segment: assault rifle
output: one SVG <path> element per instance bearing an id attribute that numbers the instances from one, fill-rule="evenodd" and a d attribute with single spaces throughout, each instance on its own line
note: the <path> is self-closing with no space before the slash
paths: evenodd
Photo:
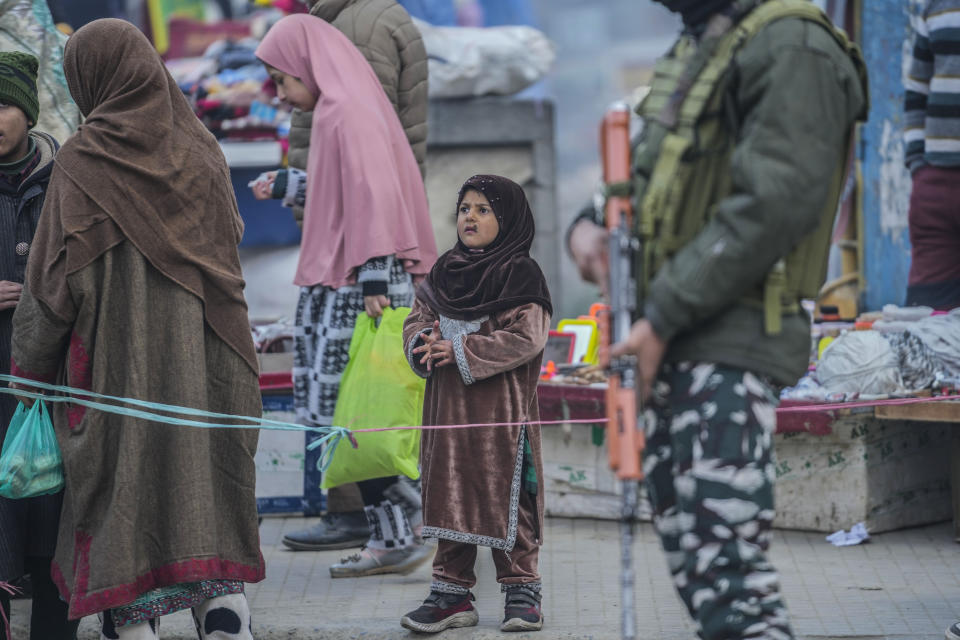
<path id="1" fill-rule="evenodd" d="M 604 181 L 607 192 L 605 219 L 609 235 L 608 257 L 609 261 L 608 292 L 610 310 L 600 318 L 601 343 L 606 347 L 626 339 L 633 323 L 637 297 L 636 257 L 640 249 L 638 240 L 632 236 L 632 209 L 628 187 L 630 180 L 630 112 L 626 103 L 616 103 L 606 112 L 601 128 L 601 149 Z M 632 556 L 633 537 L 638 505 L 639 482 L 643 477 L 641 462 L 644 441 L 635 356 L 611 358 L 606 400 L 608 456 L 610 465 L 622 482 L 623 502 L 621 517 L 621 586 L 622 638 L 632 640 L 636 637 L 636 625 L 634 599 L 634 574 Z"/>

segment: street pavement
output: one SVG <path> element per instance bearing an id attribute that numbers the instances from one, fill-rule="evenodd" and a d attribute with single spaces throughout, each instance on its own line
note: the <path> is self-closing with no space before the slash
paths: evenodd
<path id="1" fill-rule="evenodd" d="M 782 575 L 783 591 L 798 637 L 813 640 L 842 639 L 943 640 L 945 628 L 960 617 L 960 550 L 953 539 L 953 527 L 947 523 L 872 536 L 868 544 L 842 548 L 832 547 L 821 533 L 776 530 L 771 556 Z M 429 564 L 406 576 L 389 575 L 352 579 L 330 579 L 327 567 L 352 551 L 292 552 L 281 545 L 282 534 L 313 524 L 312 518 L 266 518 L 261 525 L 262 548 L 267 568 L 267 580 L 247 588 L 256 640 L 341 639 L 383 640 L 423 638 L 400 628 L 399 618 L 427 595 L 430 579 Z M 617 522 L 582 519 L 548 518 L 541 558 L 544 589 L 545 628 L 541 633 L 509 634 L 510 639 L 612 639 L 620 638 L 619 535 Z M 640 640 L 688 640 L 696 637 L 671 584 L 657 536 L 649 523 L 637 526 L 635 545 L 637 636 Z M 440 640 L 504 638 L 498 629 L 503 604 L 489 552 L 480 552 L 476 593 L 480 622 L 477 628 L 449 630 L 439 636 Z M 160 630 L 163 640 L 196 640 L 188 611 L 163 618 Z M 14 602 L 14 638 L 28 639 L 23 623 L 28 616 L 28 601 Z M 84 619 L 78 639 L 99 640 L 95 618 Z"/>

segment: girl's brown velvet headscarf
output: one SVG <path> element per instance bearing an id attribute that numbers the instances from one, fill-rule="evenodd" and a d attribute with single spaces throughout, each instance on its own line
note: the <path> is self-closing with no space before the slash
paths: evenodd
<path id="1" fill-rule="evenodd" d="M 43 215 L 50 218 L 42 248 L 46 255 L 31 260 L 30 287 L 56 314 L 71 304 L 65 278 L 127 238 L 157 270 L 203 300 L 206 320 L 217 335 L 257 370 L 256 356 L 250 332 L 237 246 L 244 232 L 225 159 L 215 139 L 199 121 L 147 38 L 129 22 L 103 18 L 80 28 L 67 42 L 64 54 L 64 69 L 69 89 L 86 120 L 57 154 Z"/>
<path id="2" fill-rule="evenodd" d="M 531 303 L 539 304 L 552 314 L 552 306 L 545 278 L 538 264 L 529 255 L 535 232 L 534 217 L 522 188 L 510 179 L 494 175 L 475 175 L 467 180 L 460 189 L 457 202 L 457 210 L 467 190 L 473 189 L 483 194 L 489 202 L 499 222 L 499 234 L 493 243 L 480 252 L 471 251 L 458 239 L 456 246 L 440 257 L 418 290 L 417 295 L 433 309 L 450 318 L 468 320 Z"/>

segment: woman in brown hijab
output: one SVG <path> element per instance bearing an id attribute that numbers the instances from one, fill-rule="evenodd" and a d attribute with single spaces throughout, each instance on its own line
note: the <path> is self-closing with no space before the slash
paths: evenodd
<path id="1" fill-rule="evenodd" d="M 25 289 L 13 321 L 13 374 L 102 393 L 231 414 L 259 416 L 261 411 L 256 360 L 248 323 L 237 246 L 243 232 L 226 165 L 215 139 L 202 127 L 147 39 L 128 22 L 112 19 L 95 21 L 76 32 L 66 45 L 64 68 L 70 91 L 86 120 L 58 153 L 28 264 Z M 105 638 L 156 638 L 159 616 L 192 607 L 202 638 L 252 638 L 243 584 L 264 579 L 254 494 L 256 431 L 176 427 L 57 403 L 54 421 L 64 460 L 66 484 L 53 575 L 73 619 L 99 612 Z"/>
<path id="2" fill-rule="evenodd" d="M 430 594 L 421 607 L 403 616 L 401 625 L 416 632 L 429 633 L 478 624 L 478 614 L 471 603 L 477 545 L 492 547 L 498 582 L 506 595 L 502 631 L 536 631 L 542 627 L 538 554 L 542 541 L 543 489 L 537 385 L 552 312 L 550 297 L 543 274 L 529 253 L 534 237 L 534 219 L 522 188 L 504 177 L 478 174 L 464 182 L 457 201 L 457 245 L 440 257 L 417 292 L 417 298 L 403 329 L 410 366 L 427 380 L 423 425 L 449 425 L 507 423 L 511 425 L 461 429 L 424 430 L 421 449 L 424 537 L 439 537 Z"/>

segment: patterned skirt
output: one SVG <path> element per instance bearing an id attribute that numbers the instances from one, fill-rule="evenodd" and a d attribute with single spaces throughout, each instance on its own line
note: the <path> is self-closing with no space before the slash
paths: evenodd
<path id="1" fill-rule="evenodd" d="M 141 623 L 185 609 L 191 609 L 208 599 L 236 593 L 244 593 L 244 582 L 230 580 L 208 580 L 195 583 L 185 583 L 153 589 L 139 596 L 133 603 L 112 609 L 111 614 L 115 627 L 121 627 Z"/>
<path id="2" fill-rule="evenodd" d="M 364 312 L 362 285 L 356 284 L 335 289 L 320 285 L 301 288 L 295 319 L 295 346 L 293 376 L 295 409 L 298 422 L 305 425 L 328 426 L 332 424 L 341 378 L 349 359 L 349 348 L 358 315 Z M 401 262 L 390 257 L 380 258 L 388 275 L 388 296 L 393 307 L 411 307 L 414 299 L 414 288 L 411 276 L 404 271 Z"/>

